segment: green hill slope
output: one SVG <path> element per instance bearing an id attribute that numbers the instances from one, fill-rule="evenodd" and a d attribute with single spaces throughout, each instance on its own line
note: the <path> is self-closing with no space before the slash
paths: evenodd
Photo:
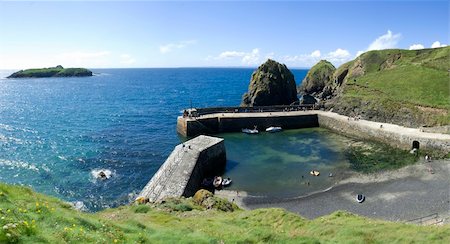
<path id="1" fill-rule="evenodd" d="M 444 125 L 450 124 L 450 80 L 449 76 L 450 64 L 450 47 L 416 50 L 404 50 L 394 49 L 390 50 L 370 51 L 361 55 L 354 60 L 340 66 L 334 73 L 333 79 L 335 84 L 332 98 L 324 102 L 325 106 L 339 113 L 351 116 L 357 116 L 376 121 L 393 123 L 412 127 Z"/>
<path id="2" fill-rule="evenodd" d="M 364 218 L 344 212 L 338 212 L 318 219 L 308 220 L 280 209 L 261 209 L 250 211 L 239 210 L 232 212 L 224 212 L 217 210 L 205 210 L 188 199 L 172 200 L 160 205 L 151 205 L 125 206 L 96 213 L 81 213 L 72 209 L 70 205 L 54 198 L 36 193 L 27 188 L 0 184 L 0 243 L 14 242 L 31 243 L 186 243 L 235 243 L 239 242 L 248 243 L 266 242 L 287 243 L 370 243 L 374 242 L 385 243 L 450 243 L 450 226 L 428 227 L 386 222 Z"/>

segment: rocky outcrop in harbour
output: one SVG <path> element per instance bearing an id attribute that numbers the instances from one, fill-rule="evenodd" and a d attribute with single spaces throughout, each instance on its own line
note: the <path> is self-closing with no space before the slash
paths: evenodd
<path id="1" fill-rule="evenodd" d="M 270 59 L 268 59 L 265 63 L 259 66 L 257 70 L 253 72 L 249 87 L 248 92 L 243 95 L 241 106 L 258 106 L 281 105 L 288 105 L 298 101 L 294 76 L 286 66 Z"/>

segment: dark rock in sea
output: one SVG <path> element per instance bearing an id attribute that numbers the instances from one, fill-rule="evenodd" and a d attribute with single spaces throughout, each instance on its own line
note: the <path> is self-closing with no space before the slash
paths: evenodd
<path id="1" fill-rule="evenodd" d="M 312 96 L 308 94 L 304 94 L 306 95 L 303 95 L 300 101 L 300 104 L 306 105 L 310 105 L 318 103 L 317 102 L 317 100 Z"/>
<path id="2" fill-rule="evenodd" d="M 253 72 L 249 86 L 248 92 L 243 95 L 241 106 L 258 106 L 281 105 L 288 105 L 298 101 L 295 81 L 294 76 L 286 66 L 270 59 L 268 59 L 265 63 L 259 66 L 257 70 Z"/>
<path id="3" fill-rule="evenodd" d="M 33 69 L 21 70 L 12 74 L 6 78 L 36 78 L 59 77 L 79 77 L 92 76 L 92 71 L 82 68 L 64 68 L 60 65 L 54 67 L 47 68 Z"/>
<path id="4" fill-rule="evenodd" d="M 308 72 L 301 85 L 298 90 L 300 94 L 309 94 L 317 97 L 324 98 L 331 95 L 334 87 L 333 80 L 334 82 L 333 75 L 336 69 L 331 63 L 325 60 L 321 60 L 321 61 L 312 67 Z"/>

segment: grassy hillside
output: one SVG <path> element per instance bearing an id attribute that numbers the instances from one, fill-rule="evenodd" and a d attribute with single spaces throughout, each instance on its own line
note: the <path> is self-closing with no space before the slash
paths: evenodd
<path id="1" fill-rule="evenodd" d="M 433 126 L 450 124 L 450 80 L 449 76 L 450 64 L 450 47 L 432 49 L 414 50 L 392 50 L 370 51 L 363 54 L 356 59 L 339 67 L 335 73 L 335 77 L 347 72 L 338 94 L 338 99 L 332 101 L 333 105 L 339 112 L 349 115 L 360 115 L 365 118 L 383 122 L 392 122 L 409 126 L 419 126 L 424 125 Z"/>
<path id="2" fill-rule="evenodd" d="M 309 220 L 280 209 L 262 209 L 250 211 L 239 210 L 232 212 L 224 212 L 217 210 L 205 210 L 191 200 L 173 200 L 157 206 L 144 205 L 134 206 L 125 206 L 96 213 L 81 213 L 71 209 L 70 205 L 53 198 L 36 193 L 27 188 L 0 184 L 0 243 L 12 242 L 33 243 L 185 243 L 238 243 L 274 242 L 293 243 L 371 243 L 375 242 L 386 243 L 450 243 L 450 226 L 434 227 L 426 227 L 386 222 L 364 218 L 344 212 L 337 212 L 325 217 Z"/>

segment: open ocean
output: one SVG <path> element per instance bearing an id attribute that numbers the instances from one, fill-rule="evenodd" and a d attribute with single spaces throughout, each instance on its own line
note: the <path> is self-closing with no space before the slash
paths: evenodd
<path id="1" fill-rule="evenodd" d="M 40 192 L 56 196 L 68 201 L 80 201 L 91 211 L 127 203 L 132 195 L 139 192 L 169 155 L 175 145 L 183 139 L 176 134 L 176 117 L 192 103 L 194 107 L 217 106 L 233 106 L 239 104 L 243 93 L 247 91 L 250 78 L 254 69 L 238 68 L 168 68 L 164 69 L 94 69 L 95 77 L 78 78 L 0 79 L 0 181 L 29 186 Z M 247 190 L 255 194 L 268 194 L 280 191 L 273 177 L 278 177 L 284 190 L 279 196 L 291 196 L 305 192 L 296 190 L 300 181 L 286 187 L 294 169 L 305 169 L 306 173 L 316 162 L 318 167 L 341 160 L 342 156 L 339 151 L 329 149 L 329 143 L 333 143 L 329 133 L 320 129 L 308 129 L 250 138 L 240 133 L 224 134 L 229 162 L 226 174 L 234 178 L 233 189 Z M 96 180 L 92 173 L 100 169 L 110 170 L 113 177 L 104 181 Z M 293 70 L 297 83 L 303 79 L 307 70 Z M 11 72 L 1 71 L 1 77 L 7 76 Z M 305 159 L 308 154 L 308 160 L 301 165 L 299 158 Z M 285 179 L 279 178 L 280 174 L 287 174 Z M 249 144 L 255 148 L 250 153 Z"/>

